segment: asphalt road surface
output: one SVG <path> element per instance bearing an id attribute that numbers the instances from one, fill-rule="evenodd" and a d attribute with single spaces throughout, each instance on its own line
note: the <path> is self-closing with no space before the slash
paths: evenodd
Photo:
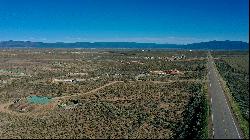
<path id="1" fill-rule="evenodd" d="M 229 107 L 229 103 L 227 101 L 222 88 L 219 81 L 218 73 L 215 66 L 214 61 L 212 57 L 209 52 L 208 73 L 208 81 L 209 79 L 208 91 L 210 95 L 211 99 L 210 98 L 212 114 L 211 117 L 212 117 L 213 133 L 213 138 L 216 139 L 240 139 L 242 138 L 239 127 L 237 125 L 235 120 Z"/>

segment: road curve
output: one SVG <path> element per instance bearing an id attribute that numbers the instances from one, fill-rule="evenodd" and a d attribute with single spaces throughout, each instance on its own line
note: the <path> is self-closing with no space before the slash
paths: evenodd
<path id="1" fill-rule="evenodd" d="M 213 58 L 209 52 L 208 59 L 208 79 L 209 83 L 208 87 L 208 91 L 210 95 L 211 99 L 210 98 L 211 106 L 212 115 L 211 113 L 213 129 L 213 138 L 216 139 L 242 139 L 241 133 L 239 127 L 238 127 L 231 111 L 222 87 L 220 84 L 219 80 L 218 73 L 216 70 L 216 66 L 215 66 Z"/>

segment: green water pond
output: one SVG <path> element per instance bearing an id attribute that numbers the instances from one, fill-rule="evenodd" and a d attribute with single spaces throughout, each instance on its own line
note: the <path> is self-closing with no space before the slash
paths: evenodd
<path id="1" fill-rule="evenodd" d="M 51 100 L 51 98 L 50 97 L 38 96 L 29 96 L 28 98 L 27 96 L 27 101 L 32 104 L 48 104 Z"/>

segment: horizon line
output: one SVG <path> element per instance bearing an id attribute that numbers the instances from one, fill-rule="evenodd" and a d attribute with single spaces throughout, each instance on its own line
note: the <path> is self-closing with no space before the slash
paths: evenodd
<path id="1" fill-rule="evenodd" d="M 131 41 L 74 41 L 70 42 L 72 41 L 67 42 L 66 40 L 66 42 L 62 41 L 53 41 L 49 42 L 43 41 L 39 41 L 23 40 L 1 40 L 0 43 L 5 42 L 13 41 L 14 43 L 15 41 L 18 42 L 18 41 L 25 42 L 42 43 L 136 43 L 140 44 L 138 43 L 153 44 L 160 44 L 165 45 L 163 44 L 174 45 L 185 45 L 199 43 L 211 42 L 216 41 L 235 41 L 249 43 L 249 41 L 237 40 L 231 40 L 225 39 L 227 40 L 216 40 L 202 41 L 198 42 L 186 43 L 167 43 L 151 42 L 147 42 Z"/>

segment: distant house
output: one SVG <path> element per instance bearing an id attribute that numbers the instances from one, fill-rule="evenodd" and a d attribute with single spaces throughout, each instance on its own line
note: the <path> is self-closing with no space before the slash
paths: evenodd
<path id="1" fill-rule="evenodd" d="M 80 82 L 76 79 L 73 79 L 72 82 L 73 83 L 77 83 Z"/>
<path id="2" fill-rule="evenodd" d="M 61 103 L 63 104 L 59 104 L 58 107 L 63 108 L 67 106 L 65 103 Z"/>
<path id="3" fill-rule="evenodd" d="M 150 71 L 150 73 L 155 74 L 162 75 L 167 74 L 163 71 Z"/>
<path id="4" fill-rule="evenodd" d="M 14 100 L 14 103 L 16 103 L 20 101 L 22 99 L 18 98 Z"/>
<path id="5" fill-rule="evenodd" d="M 151 71 L 149 72 L 153 74 L 164 75 L 168 74 L 172 75 L 183 74 L 183 73 L 176 69 L 172 70 L 168 70 L 162 71 Z"/>
<path id="6" fill-rule="evenodd" d="M 136 76 L 135 77 L 135 78 L 138 82 L 141 77 L 145 77 L 147 75 L 145 74 L 140 74 Z M 140 81 L 141 81 L 141 80 L 140 79 Z"/>
<path id="7" fill-rule="evenodd" d="M 26 104 L 22 104 L 20 105 L 16 108 L 20 111 L 26 111 L 28 107 L 28 105 Z"/>
<path id="8" fill-rule="evenodd" d="M 167 74 L 176 75 L 177 74 L 181 74 L 181 72 L 179 70 L 175 69 L 173 70 L 171 70 L 163 71 Z"/>

